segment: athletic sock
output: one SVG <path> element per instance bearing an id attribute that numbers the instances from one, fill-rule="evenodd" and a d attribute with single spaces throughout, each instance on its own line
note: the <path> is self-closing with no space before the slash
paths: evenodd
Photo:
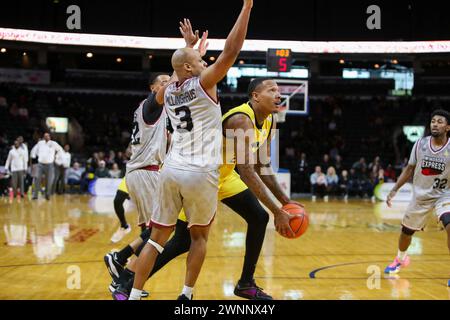
<path id="1" fill-rule="evenodd" d="M 407 255 L 407 251 L 401 252 L 403 251 L 398 250 L 398 252 L 397 257 L 401 260 L 399 261 L 403 261 Z"/>
<path id="2" fill-rule="evenodd" d="M 117 259 L 119 263 L 123 266 L 127 263 L 128 258 L 130 258 L 134 253 L 134 252 L 133 248 L 129 245 L 128 245 L 121 250 L 122 251 L 117 252 Z"/>
<path id="3" fill-rule="evenodd" d="M 193 288 L 191 287 L 189 287 L 185 285 L 183 288 L 182 293 L 184 295 L 191 300 L 192 298 Z"/>
<path id="4" fill-rule="evenodd" d="M 140 300 L 141 298 L 142 290 L 140 290 L 133 288 L 131 291 L 131 292 L 129 296 L 129 300 Z"/>

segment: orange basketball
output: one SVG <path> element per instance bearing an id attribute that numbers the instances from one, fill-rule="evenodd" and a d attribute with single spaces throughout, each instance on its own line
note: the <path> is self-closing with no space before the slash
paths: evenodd
<path id="1" fill-rule="evenodd" d="M 281 208 L 295 217 L 291 218 L 290 222 L 290 226 L 296 236 L 287 238 L 297 238 L 299 237 L 306 232 L 307 229 L 309 224 L 309 219 L 305 209 L 298 205 L 294 204 L 288 204 L 284 206 Z"/>

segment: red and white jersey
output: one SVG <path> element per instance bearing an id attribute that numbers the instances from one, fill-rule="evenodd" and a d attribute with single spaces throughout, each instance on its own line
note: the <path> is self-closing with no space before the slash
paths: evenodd
<path id="1" fill-rule="evenodd" d="M 443 196 L 449 196 L 450 194 L 449 182 L 450 176 L 450 138 L 442 148 L 435 150 L 431 144 L 432 136 L 427 136 L 417 141 L 412 150 L 409 162 L 410 165 L 416 165 L 413 180 L 413 187 L 414 197 L 416 201 L 423 202 L 435 200 Z"/>
<path id="2" fill-rule="evenodd" d="M 174 130 L 172 137 L 172 144 L 167 156 L 165 163 L 166 166 L 184 170 L 200 172 L 206 172 L 217 170 L 222 160 L 221 154 L 222 142 L 222 132 L 221 111 L 220 104 L 212 99 L 202 87 L 200 81 L 200 77 L 194 77 L 184 81 L 183 83 L 172 83 L 166 88 L 164 100 L 167 115 Z"/>
<path id="3" fill-rule="evenodd" d="M 152 165 L 156 165 L 160 166 L 164 161 L 166 154 L 167 142 L 166 119 L 165 111 L 162 107 L 160 118 L 155 123 L 149 124 L 145 122 L 143 115 L 143 107 L 146 100 L 144 100 L 134 112 L 133 128 L 131 138 L 131 148 L 132 154 L 130 159 L 127 163 L 127 173 L 139 169 Z M 147 100 L 152 99 L 151 95 Z"/>

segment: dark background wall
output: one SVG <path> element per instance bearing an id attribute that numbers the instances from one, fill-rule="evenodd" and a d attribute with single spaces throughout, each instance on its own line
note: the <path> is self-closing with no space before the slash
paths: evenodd
<path id="1" fill-rule="evenodd" d="M 329 40 L 450 40 L 450 25 L 449 12 L 444 1 L 408 1 L 404 0 L 386 1 L 345 1 L 311 0 L 307 1 L 255 0 L 248 38 L 253 39 Z M 215 1 L 196 0 L 186 1 L 138 0 L 116 1 L 84 0 L 79 1 L 73 0 L 15 0 L 2 3 L 0 14 L 0 27 L 8 27 L 54 31 L 66 31 L 67 7 L 72 4 L 80 5 L 82 13 L 82 32 L 89 33 L 118 34 L 148 36 L 178 36 L 178 21 L 185 17 L 190 18 L 198 29 L 210 29 L 210 37 L 226 37 L 238 14 L 242 4 L 241 0 Z M 382 13 L 382 30 L 367 30 L 366 25 L 367 16 L 366 9 L 372 4 L 380 5 Z"/>

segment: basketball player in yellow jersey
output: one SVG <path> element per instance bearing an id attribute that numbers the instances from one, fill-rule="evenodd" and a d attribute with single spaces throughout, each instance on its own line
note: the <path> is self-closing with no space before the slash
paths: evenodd
<path id="1" fill-rule="evenodd" d="M 269 300 L 273 298 L 256 285 L 254 278 L 255 269 L 263 243 L 269 216 L 260 203 L 258 199 L 270 209 L 275 217 L 275 223 L 277 231 L 285 235 L 292 232 L 289 225 L 289 215 L 274 203 L 266 190 L 266 185 L 283 205 L 290 203 L 298 203 L 290 200 L 288 196 L 284 194 L 275 177 L 270 165 L 270 147 L 271 135 L 276 126 L 272 114 L 279 110 L 280 96 L 276 82 L 269 79 L 255 79 L 250 83 L 248 91 L 250 101 L 227 112 L 222 118 L 224 138 L 224 164 L 220 167 L 219 189 L 218 198 L 246 221 L 248 225 L 244 263 L 241 277 L 236 286 L 234 292 L 237 296 L 254 300 Z M 157 269 L 152 269 L 152 274 L 163 267 L 163 263 L 167 263 L 180 254 L 187 251 L 190 243 L 190 238 L 186 232 L 182 233 L 183 229 L 177 227 L 174 236 L 166 245 L 164 252 L 157 258 L 162 260 Z M 241 133 L 248 137 L 246 144 L 237 143 Z M 253 161 L 256 152 L 259 156 L 257 161 Z M 240 175 L 234 170 L 237 166 Z"/>
<path id="2" fill-rule="evenodd" d="M 246 250 L 241 278 L 235 288 L 234 293 L 238 296 L 249 299 L 264 300 L 269 300 L 273 298 L 262 291 L 255 283 L 254 274 L 259 255 L 263 244 L 266 228 L 269 218 L 267 213 L 261 205 L 258 199 L 273 213 L 276 230 L 284 236 L 293 235 L 289 223 L 290 215 L 279 207 L 271 198 L 267 189 L 284 205 L 291 203 L 300 204 L 291 200 L 283 191 L 276 179 L 270 163 L 270 142 L 277 126 L 272 114 L 278 112 L 281 98 L 277 84 L 273 79 L 258 78 L 251 82 L 248 89 L 249 102 L 232 109 L 223 115 L 222 121 L 224 138 L 223 142 L 223 164 L 220 169 L 219 192 L 219 199 L 246 220 L 248 226 L 246 241 Z M 239 170 L 239 175 L 234 169 Z"/>

